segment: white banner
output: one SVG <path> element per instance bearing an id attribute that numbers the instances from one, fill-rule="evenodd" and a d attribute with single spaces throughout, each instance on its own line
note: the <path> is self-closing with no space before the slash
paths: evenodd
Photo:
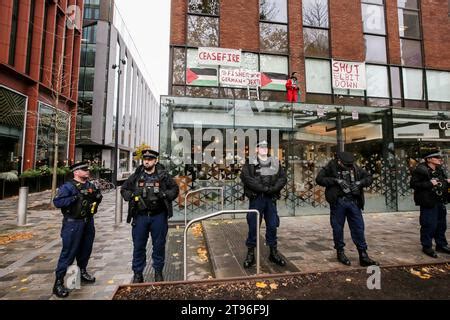
<path id="1" fill-rule="evenodd" d="M 242 55 L 241 50 L 229 49 L 225 48 L 205 47 L 200 47 L 198 50 L 198 65 L 213 65 L 217 66 L 217 65 L 233 67 L 241 67 Z"/>
<path id="2" fill-rule="evenodd" d="M 351 62 L 332 60 L 332 80 L 334 89 L 345 89 L 362 90 L 366 90 L 366 76 L 365 63 Z"/>
<path id="3" fill-rule="evenodd" d="M 230 69 L 220 68 L 219 82 L 223 85 L 227 85 L 235 87 L 236 86 L 245 87 L 249 86 L 250 87 L 254 87 L 261 86 L 261 73 L 257 71 L 253 71 L 245 69 Z"/>

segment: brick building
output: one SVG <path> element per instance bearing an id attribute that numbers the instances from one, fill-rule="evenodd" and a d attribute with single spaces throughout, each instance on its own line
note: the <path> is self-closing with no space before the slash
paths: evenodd
<path id="1" fill-rule="evenodd" d="M 58 1 L 40 0 L 0 0 L 0 7 L 0 171 L 15 169 L 19 171 L 52 164 L 56 122 L 59 139 L 59 164 L 69 163 L 74 160 L 75 146 L 75 139 L 81 35 L 81 15 L 83 8 L 83 0 L 62 0 Z"/>
<path id="2" fill-rule="evenodd" d="M 289 182 L 284 191 L 279 209 L 282 215 L 328 213 L 323 189 L 315 184 L 315 175 L 334 155 L 336 151 L 345 149 L 354 153 L 360 164 L 373 174 L 375 182 L 367 192 L 367 211 L 380 212 L 415 209 L 408 183 L 411 168 L 419 161 L 422 150 L 435 146 L 442 148 L 447 165 L 450 150 L 450 3 L 445 0 L 302 0 L 172 0 L 171 17 L 169 96 L 161 97 L 160 149 L 165 158 L 161 161 L 175 174 L 186 190 L 203 186 L 219 186 L 225 189 L 225 206 L 232 209 L 245 207 L 239 173 L 242 162 L 226 163 L 228 159 L 242 159 L 233 143 L 224 145 L 229 130 L 234 130 L 234 137 L 247 136 L 244 157 L 253 148 L 252 129 L 260 139 L 267 138 L 271 144 L 271 153 L 278 156 L 286 168 Z M 299 103 L 286 103 L 285 82 L 296 71 L 301 94 Z M 260 84 L 247 86 L 249 74 L 259 75 Z M 222 60 L 229 54 L 238 55 L 239 64 Z M 214 164 L 205 164 L 207 154 L 213 155 Z M 199 208 L 194 206 L 191 213 L 199 213 Z"/>

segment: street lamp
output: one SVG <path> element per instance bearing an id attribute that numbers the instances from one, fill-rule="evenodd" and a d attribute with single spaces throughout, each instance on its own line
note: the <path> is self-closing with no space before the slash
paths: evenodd
<path id="1" fill-rule="evenodd" d="M 120 80 L 122 72 L 121 65 L 126 65 L 126 61 L 125 59 L 121 59 L 119 63 L 120 64 L 114 64 L 112 65 L 112 69 L 116 70 L 117 68 L 118 75 L 117 96 L 116 113 L 115 130 L 114 153 L 113 151 L 114 167 L 113 172 L 112 183 L 117 187 L 118 164 L 118 137 L 119 123 L 120 101 Z"/>

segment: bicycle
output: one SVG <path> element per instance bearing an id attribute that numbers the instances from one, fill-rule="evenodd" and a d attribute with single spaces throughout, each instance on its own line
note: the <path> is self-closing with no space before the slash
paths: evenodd
<path id="1" fill-rule="evenodd" d="M 115 189 L 115 185 L 107 180 L 100 178 L 98 179 L 94 179 L 90 181 L 95 185 L 96 188 L 103 192 L 107 192 L 111 191 Z"/>

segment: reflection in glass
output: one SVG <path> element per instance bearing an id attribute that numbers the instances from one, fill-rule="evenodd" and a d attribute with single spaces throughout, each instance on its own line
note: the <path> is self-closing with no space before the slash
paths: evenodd
<path id="1" fill-rule="evenodd" d="M 287 23 L 287 0 L 260 0 L 260 20 L 269 21 L 274 22 Z"/>
<path id="2" fill-rule="evenodd" d="M 401 99 L 401 92 L 400 73 L 400 69 L 397 67 L 390 67 L 391 87 L 392 98 L 397 99 Z"/>
<path id="3" fill-rule="evenodd" d="M 404 98 L 414 100 L 424 100 L 423 72 L 422 70 L 417 69 L 413 69 L 403 68 L 403 82 Z"/>
<path id="4" fill-rule="evenodd" d="M 329 57 L 329 45 L 328 30 L 308 28 L 303 28 L 305 54 L 306 56 L 321 57 Z"/>
<path id="5" fill-rule="evenodd" d="M 362 4 L 363 28 L 364 32 L 367 33 L 381 34 L 384 35 L 386 34 L 385 27 L 385 22 L 384 7 L 382 6 L 366 4 Z"/>
<path id="6" fill-rule="evenodd" d="M 267 23 L 260 23 L 260 47 L 262 51 L 277 53 L 288 53 L 288 39 L 287 26 Z"/>
<path id="7" fill-rule="evenodd" d="M 187 86 L 186 89 L 186 94 L 187 96 L 200 97 L 218 97 L 218 89 L 216 88 L 202 87 L 195 87 Z"/>
<path id="8" fill-rule="evenodd" d="M 372 97 L 384 97 L 389 98 L 389 87 L 387 67 L 381 66 L 370 65 L 366 65 L 367 89 L 367 96 Z"/>
<path id="9" fill-rule="evenodd" d="M 187 25 L 187 44 L 191 46 L 205 47 L 212 46 L 214 47 L 219 45 L 218 37 L 219 20 L 218 18 L 208 17 L 189 15 Z"/>
<path id="10" fill-rule="evenodd" d="M 185 52 L 184 48 L 173 48 L 173 55 L 172 76 L 172 80 L 173 84 L 184 84 L 185 82 Z"/>
<path id="11" fill-rule="evenodd" d="M 321 27 L 328 28 L 328 0 L 303 0 L 302 5 L 303 25 L 308 26 Z"/>
<path id="12" fill-rule="evenodd" d="M 188 7 L 188 13 L 208 14 L 209 15 L 219 15 L 220 0 L 189 0 Z"/>
<path id="13" fill-rule="evenodd" d="M 420 31 L 419 12 L 413 11 L 400 9 L 398 10 L 399 24 L 399 28 L 400 36 L 403 37 L 413 38 L 420 39 L 421 35 Z"/>
<path id="14" fill-rule="evenodd" d="M 427 77 L 428 95 L 428 100 L 435 101 L 450 101 L 450 72 L 440 71 L 427 70 L 426 73 Z"/>
<path id="15" fill-rule="evenodd" d="M 401 45 L 400 47 L 401 51 L 401 56 L 402 64 L 406 66 L 415 66 L 419 67 L 422 66 L 422 54 L 421 43 L 420 41 L 404 39 L 400 39 Z"/>
<path id="16" fill-rule="evenodd" d="M 398 0 L 398 7 L 403 8 L 414 9 L 418 9 L 418 1 L 416 0 Z"/>
<path id="17" fill-rule="evenodd" d="M 331 82 L 330 65 L 330 61 L 326 60 L 306 59 L 306 84 L 307 92 L 314 93 L 331 93 Z"/>
<path id="18" fill-rule="evenodd" d="M 385 37 L 380 36 L 364 35 L 365 41 L 365 45 L 366 61 L 368 62 L 387 63 L 386 50 L 386 41 Z"/>

